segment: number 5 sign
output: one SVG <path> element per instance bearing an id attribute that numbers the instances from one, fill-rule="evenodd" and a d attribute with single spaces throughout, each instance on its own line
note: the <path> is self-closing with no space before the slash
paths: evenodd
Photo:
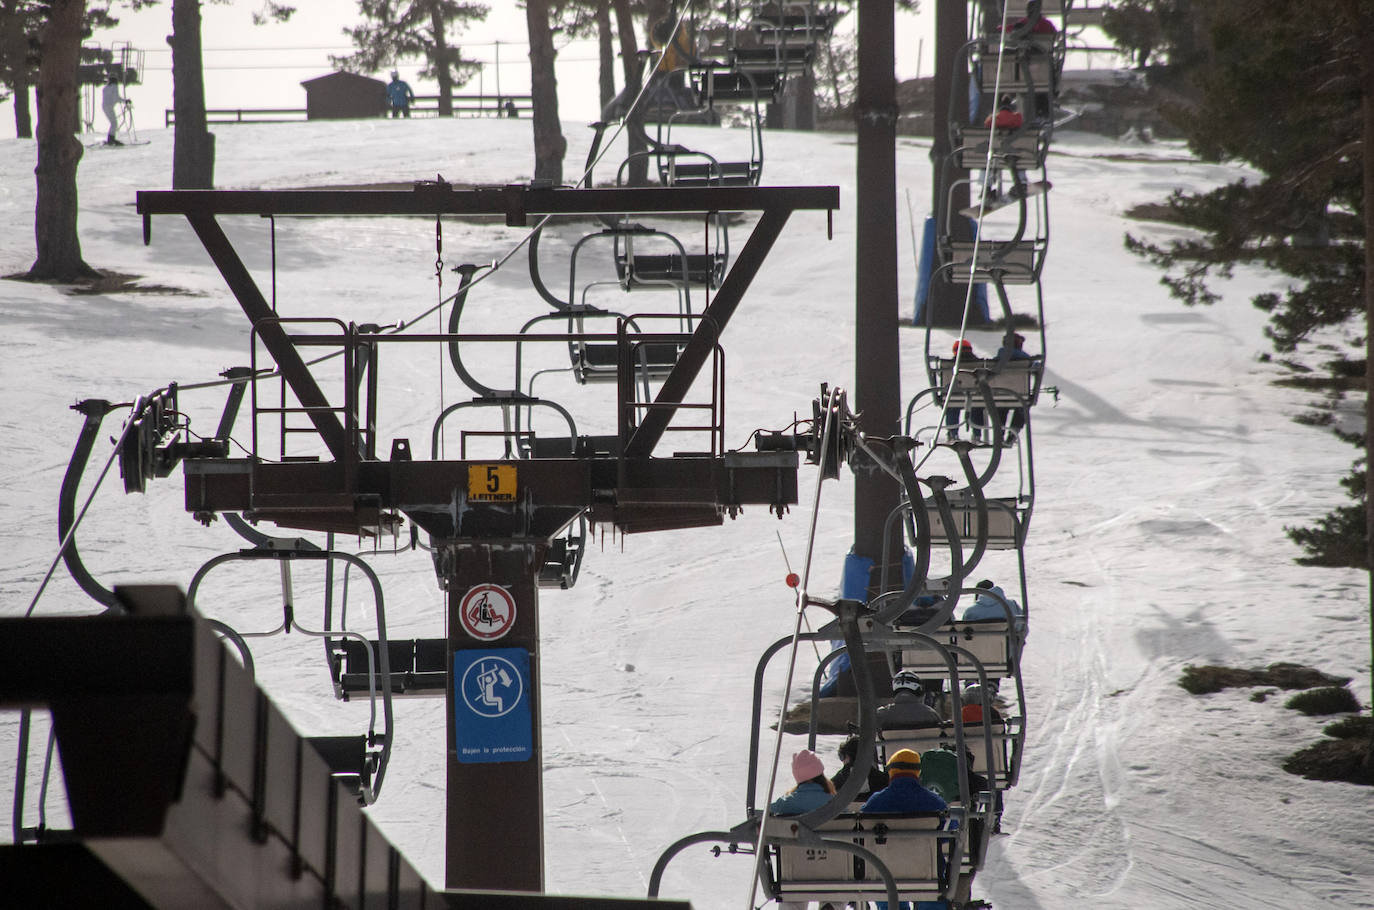
<path id="1" fill-rule="evenodd" d="M 512 502 L 516 500 L 517 478 L 516 467 L 512 464 L 470 464 L 468 468 L 468 500 L 473 501 L 502 502 Z"/>

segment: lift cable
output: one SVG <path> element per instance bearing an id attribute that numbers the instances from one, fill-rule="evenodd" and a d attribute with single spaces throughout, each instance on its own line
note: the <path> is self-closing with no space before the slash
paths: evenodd
<path id="1" fill-rule="evenodd" d="M 530 242 L 531 238 L 551 220 L 552 215 L 545 215 L 500 257 L 491 261 L 481 275 L 473 278 L 467 288 L 478 285 L 501 268 Z M 618 136 L 626 127 L 626 123 L 634 111 L 641 103 L 649 87 L 649 79 L 641 75 L 641 88 L 609 140 L 604 143 L 601 151 L 571 186 L 575 188 L 581 186 Z M 456 292 L 445 299 L 441 293 L 438 303 L 409 319 L 387 326 L 381 334 L 400 334 L 453 300 L 458 296 Z M 203 382 L 178 385 L 179 391 L 193 391 L 220 387 L 231 383 L 227 380 L 218 379 Z M 652 74 L 671 45 L 671 41 L 656 56 L 648 55 L 644 67 L 646 73 Z M 340 356 L 343 351 L 336 351 L 305 362 L 305 366 L 313 366 Z M 691 7 L 690 2 L 684 8 L 674 26 L 673 36 L 675 37 Z M 277 376 L 278 370 L 265 370 L 253 379 Z"/>
<path id="2" fill-rule="evenodd" d="M 974 232 L 972 251 L 968 265 L 969 277 L 958 336 L 955 347 L 955 363 L 950 376 L 950 384 L 944 395 L 936 421 L 936 428 L 942 428 L 957 379 L 959 362 L 961 358 L 972 305 L 978 256 L 983 234 L 982 229 L 987 207 L 980 204 Z M 998 126 L 997 119 L 994 115 L 990 124 L 985 164 L 980 183 L 980 198 L 985 198 L 990 187 L 993 152 L 997 138 Z M 993 96 L 995 104 L 1000 95 L 1003 70 L 1000 61 L 1006 45 L 1007 5 L 1003 4 L 1002 18 L 998 36 L 998 66 L 994 79 Z M 915 466 L 917 472 L 933 454 L 937 447 L 932 445 Z"/>
<path id="3" fill-rule="evenodd" d="M 830 451 L 831 435 L 841 431 L 837 426 L 839 406 L 843 400 L 843 390 L 837 388 L 830 390 L 823 407 L 825 422 L 820 434 L 821 469 L 818 469 L 801 580 L 796 597 L 797 607 L 790 648 L 787 673 L 780 707 L 766 794 L 762 802 L 762 809 L 755 848 L 755 867 L 748 899 L 745 906 L 749 910 L 753 908 L 764 856 L 766 824 L 776 782 L 789 700 L 795 672 L 797 654 L 805 608 L 809 603 L 809 584 L 813 562 L 822 488 L 827 475 L 823 467 L 826 452 Z"/>

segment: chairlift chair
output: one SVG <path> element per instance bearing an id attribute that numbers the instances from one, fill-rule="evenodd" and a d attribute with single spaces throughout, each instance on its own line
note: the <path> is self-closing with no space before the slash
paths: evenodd
<path id="1" fill-rule="evenodd" d="M 980 170 L 990 167 L 994 169 L 1028 170 L 1032 168 L 1043 168 L 1049 147 L 1051 125 L 1047 123 L 1039 126 L 1029 125 L 1014 129 L 999 129 L 994 132 L 990 127 L 974 126 L 955 127 L 953 143 L 956 167 L 963 170 Z"/>
<path id="2" fill-rule="evenodd" d="M 762 37 L 789 42 L 798 39 L 808 43 L 814 43 L 829 35 L 837 18 L 837 11 L 832 4 L 822 4 L 812 0 L 754 0 L 750 5 L 749 28 Z"/>
<path id="3" fill-rule="evenodd" d="M 281 574 L 283 619 L 280 625 L 266 632 L 242 632 L 212 619 L 217 629 L 240 649 L 246 667 L 253 664 L 245 639 L 293 632 L 323 641 L 335 696 L 347 702 L 353 694 L 367 694 L 372 712 L 367 733 L 356 737 L 332 737 L 318 744 L 323 754 L 364 803 L 374 802 L 381 789 L 394 737 L 392 699 L 395 689 L 389 657 L 398 650 L 391 647 L 386 635 L 385 610 L 381 582 L 371 568 L 362 558 L 327 547 L 322 549 L 304 539 L 272 537 L 257 532 L 240 520 L 228 523 L 254 543 L 253 548 L 214 556 L 198 569 L 187 588 L 187 605 L 194 609 L 199 588 L 211 571 L 230 562 L 276 560 Z M 333 571 L 336 560 L 360 569 L 370 582 L 376 615 L 377 640 L 347 630 L 347 576 L 340 608 L 340 624 L 336 629 L 333 618 Z M 304 627 L 296 619 L 291 567 L 294 561 L 324 561 L 327 570 L 323 628 L 317 631 Z M 349 653 L 351 641 L 364 667 L 350 675 Z M 382 705 L 383 730 L 376 732 L 377 703 Z M 447 684 L 441 679 L 438 684 L 440 695 Z"/>
<path id="4" fill-rule="evenodd" d="M 654 285 L 679 287 L 700 286 L 716 289 L 723 278 L 728 260 L 728 230 L 723 217 L 717 213 L 708 218 L 708 235 L 714 242 L 707 252 L 689 252 L 678 238 L 665 231 L 636 224 L 618 228 L 614 241 L 614 258 L 617 275 L 626 290 Z"/>
<path id="5" fill-rule="evenodd" d="M 934 901 L 947 897 L 952 890 L 951 865 L 958 862 L 956 844 L 966 839 L 965 826 L 952 830 L 945 827 L 948 813 L 921 813 L 906 815 L 869 815 L 845 813 L 815 829 L 824 838 L 818 842 L 786 841 L 774 844 L 770 854 L 770 896 L 779 901 L 844 903 L 887 900 L 888 894 L 880 872 L 863 858 L 838 848 L 846 842 L 865 849 L 884 866 L 894 880 L 901 902 Z"/>
<path id="6" fill-rule="evenodd" d="M 976 282 L 997 282 L 1003 285 L 1028 285 L 1038 283 L 1049 244 L 1049 217 L 1047 193 L 1028 195 L 1023 193 L 1004 211 L 1015 212 L 1015 218 L 1007 222 L 986 217 L 982 219 L 981 235 L 973 240 L 957 239 L 955 221 L 968 216 L 955 208 L 956 194 L 967 185 L 975 199 L 981 190 L 980 184 L 968 178 L 950 181 L 943 209 L 943 222 L 938 239 L 942 277 L 957 284 Z M 1013 188 L 1025 186 L 1024 179 L 1015 178 Z"/>
<path id="7" fill-rule="evenodd" d="M 728 186 L 756 186 L 760 182 L 763 161 L 762 116 L 760 108 L 761 88 L 754 74 L 742 70 L 737 73 L 743 85 L 718 82 L 716 68 L 693 70 L 694 86 L 703 103 L 699 111 L 680 111 L 658 124 L 657 141 L 650 153 L 656 160 L 660 181 L 664 186 L 683 187 Z M 749 126 L 750 152 L 747 160 L 721 158 L 708 152 L 675 144 L 672 138 L 673 127 L 704 111 L 714 112 L 717 103 L 742 103 L 745 108 L 744 116 Z M 720 94 L 719 89 L 725 89 L 725 98 Z"/>

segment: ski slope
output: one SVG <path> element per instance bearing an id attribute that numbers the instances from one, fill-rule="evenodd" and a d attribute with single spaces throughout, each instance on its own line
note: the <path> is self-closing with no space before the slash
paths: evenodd
<path id="1" fill-rule="evenodd" d="M 1283 527 L 1310 522 L 1336 505 L 1354 450 L 1292 418 L 1310 408 L 1310 395 L 1273 385 L 1281 368 L 1262 361 L 1264 316 L 1247 299 L 1275 279 L 1241 269 L 1217 306 L 1189 310 L 1169 299 L 1154 270 L 1122 249 L 1124 231 L 1168 238 L 1177 229 L 1127 221 L 1130 205 L 1234 179 L 1237 169 L 1191 163 L 1180 146 L 1134 146 L 1066 132 L 1049 159 L 1052 242 L 1045 274 L 1048 387 L 1033 415 L 1037 498 L 1027 549 L 1031 620 L 1025 672 L 1029 719 L 1024 773 L 973 893 L 1005 909 L 1374 906 L 1374 791 L 1289 777 L 1279 762 L 1316 739 L 1323 724 L 1241 690 L 1194 698 L 1175 684 L 1187 663 L 1257 666 L 1287 659 L 1350 677 L 1362 701 L 1370 692 L 1365 578 L 1353 571 L 1298 568 Z M 681 836 L 743 820 L 751 681 L 758 655 L 795 622 L 784 557 L 801 572 L 815 473 L 802 471 L 802 503 L 781 521 L 758 508 L 718 528 L 596 539 L 575 589 L 541 594 L 547 884 L 550 892 L 641 895 L 659 852 Z M 246 361 L 248 323 L 189 229 L 172 218 L 155 219 L 151 246 L 142 246 L 134 192 L 169 186 L 172 135 L 149 130 L 147 146 L 88 150 L 80 168 L 81 235 L 86 261 L 161 291 L 76 296 L 54 287 L 0 281 L 0 503 L 0 613 L 23 614 L 56 552 L 56 497 L 81 418 L 67 407 L 85 397 L 124 401 L 174 380 L 190 384 Z M 842 207 L 827 241 L 825 213 L 794 214 L 727 332 L 727 445 L 742 446 L 753 428 L 785 428 L 826 383 L 853 383 L 854 137 L 769 132 L 765 180 L 772 185 L 839 183 Z M 528 121 L 412 120 L 216 127 L 220 188 L 281 188 L 442 178 L 458 183 L 518 183 L 534 168 Z M 377 322 L 409 320 L 436 303 L 434 224 L 424 219 L 278 220 L 276 297 L 283 312 Z M 182 510 L 178 475 L 124 497 L 115 471 L 96 497 L 77 544 L 100 580 L 187 583 L 202 561 L 242 543 L 222 522 L 204 529 Z M 433 884 L 443 884 L 443 704 L 433 699 L 397 702 L 397 742 L 375 819 Z M 254 646 L 260 681 L 304 733 L 360 732 L 367 705 L 333 701 L 319 644 L 280 636 Z M 424 439 L 439 404 L 461 398 L 458 380 L 433 353 L 385 360 L 382 380 L 396 386 L 382 434 Z M 445 607 L 425 552 L 369 555 L 385 584 L 391 636 L 440 635 Z M 20 272 L 32 263 L 33 143 L 0 140 L 0 274 Z M 662 892 L 707 908 L 745 908 L 750 894 L 750 860 L 711 856 L 703 846 L 673 863 Z M 242 569 L 207 582 L 201 609 L 244 630 L 272 628 L 282 618 L 276 575 Z M 823 596 L 835 590 L 853 526 L 848 475 L 822 487 L 809 587 Z M 473 329 L 507 328 L 545 309 L 529 288 L 522 252 L 472 294 Z M 445 224 L 446 264 L 503 257 L 524 233 L 501 225 Z M 931 179 L 927 142 L 899 141 L 899 201 L 927 199 Z M 265 288 L 272 249 L 268 223 L 236 218 L 226 228 Z M 92 606 L 60 568 L 36 610 L 44 614 L 89 612 Z M 893 325 L 902 336 L 904 400 L 923 387 L 923 332 Z M 195 428 L 211 432 L 223 399 L 220 391 L 182 394 Z M 728 154 L 745 132 L 687 127 L 680 141 Z M 0 780 L 13 786 L 15 715 L 0 716 Z M 318 618 L 318 581 L 298 572 L 296 597 L 302 623 Z M 569 122 L 566 176 L 581 162 L 591 131 Z M 1015 584 L 1014 557 L 992 553 L 977 574 Z M 915 277 L 904 235 L 901 280 L 904 319 Z M 567 225 L 545 242 L 550 256 L 579 235 Z M 11 799 L 0 799 L 0 840 L 9 838 Z M 26 824 L 37 818 L 37 777 L 30 777 Z M 997 348 L 994 334 L 969 335 L 979 353 Z M 82 496 L 110 452 L 98 445 Z M 800 653 L 799 680 L 815 666 L 815 652 Z M 48 824 L 61 827 L 61 798 L 51 799 Z M 780 672 L 771 681 L 772 712 L 782 700 Z M 604 395 L 566 386 L 568 398 Z M 834 740 L 821 747 L 834 771 Z M 540 392 L 559 400 L 554 378 Z"/>

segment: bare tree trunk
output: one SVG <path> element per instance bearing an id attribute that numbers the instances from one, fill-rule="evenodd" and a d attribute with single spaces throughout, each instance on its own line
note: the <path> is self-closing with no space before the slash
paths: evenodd
<path id="1" fill-rule="evenodd" d="M 611 7 L 610 0 L 597 0 L 596 17 L 599 55 L 600 109 L 604 110 L 615 97 L 614 58 L 614 33 L 611 21 Z"/>
<path id="2" fill-rule="evenodd" d="M 42 58 L 39 75 L 39 86 L 36 182 L 35 233 L 37 259 L 25 277 L 33 280 L 72 281 L 100 276 L 82 258 L 77 228 L 78 216 L 77 169 L 85 148 L 73 131 L 79 103 L 77 72 L 86 0 L 52 0 L 47 23 L 42 32 Z"/>
<path id="3" fill-rule="evenodd" d="M 620 43 L 625 85 L 622 96 L 626 105 L 631 105 L 643 87 L 641 76 L 642 68 L 638 53 L 638 46 L 630 0 L 612 0 Z M 642 186 L 647 184 L 648 161 L 644 154 L 649 147 L 644 131 L 642 109 L 621 111 L 626 121 L 626 131 L 628 151 L 631 159 L 625 175 L 629 186 Z"/>
<path id="4" fill-rule="evenodd" d="M 27 139 L 33 138 L 30 103 L 29 95 L 31 86 L 21 74 L 16 76 L 13 86 L 13 97 L 15 117 L 16 138 Z"/>
<path id="5" fill-rule="evenodd" d="M 28 80 L 27 58 L 29 54 L 28 42 L 25 30 L 25 17 L 21 15 L 19 0 L 0 0 L 0 40 L 3 44 L 3 51 L 0 56 L 9 63 L 9 72 L 4 74 L 13 92 L 16 138 L 29 139 L 33 137 L 29 97 L 30 84 Z"/>
<path id="6" fill-rule="evenodd" d="M 558 111 L 557 84 L 554 64 L 556 56 L 550 25 L 548 0 L 527 0 L 526 6 L 528 35 L 530 44 L 531 86 L 535 159 L 535 179 L 550 181 L 556 185 L 562 183 L 562 167 L 567 143 L 562 134 Z"/>
<path id="7" fill-rule="evenodd" d="M 447 46 L 443 19 L 436 4 L 431 10 L 431 26 L 434 38 L 435 48 L 434 62 L 439 89 L 438 112 L 439 117 L 451 117 L 453 113 L 452 101 L 453 81 L 449 61 L 450 50 Z"/>
<path id="8" fill-rule="evenodd" d="M 167 40 L 172 49 L 173 63 L 175 125 L 172 185 L 174 189 L 209 189 L 213 187 L 214 158 L 214 137 L 208 130 L 206 117 L 202 57 L 200 0 L 173 0 L 173 33 Z"/>
<path id="9" fill-rule="evenodd" d="M 814 66 L 808 66 L 796 77 L 795 122 L 792 126 L 798 130 L 814 131 L 816 127 L 816 80 Z"/>

